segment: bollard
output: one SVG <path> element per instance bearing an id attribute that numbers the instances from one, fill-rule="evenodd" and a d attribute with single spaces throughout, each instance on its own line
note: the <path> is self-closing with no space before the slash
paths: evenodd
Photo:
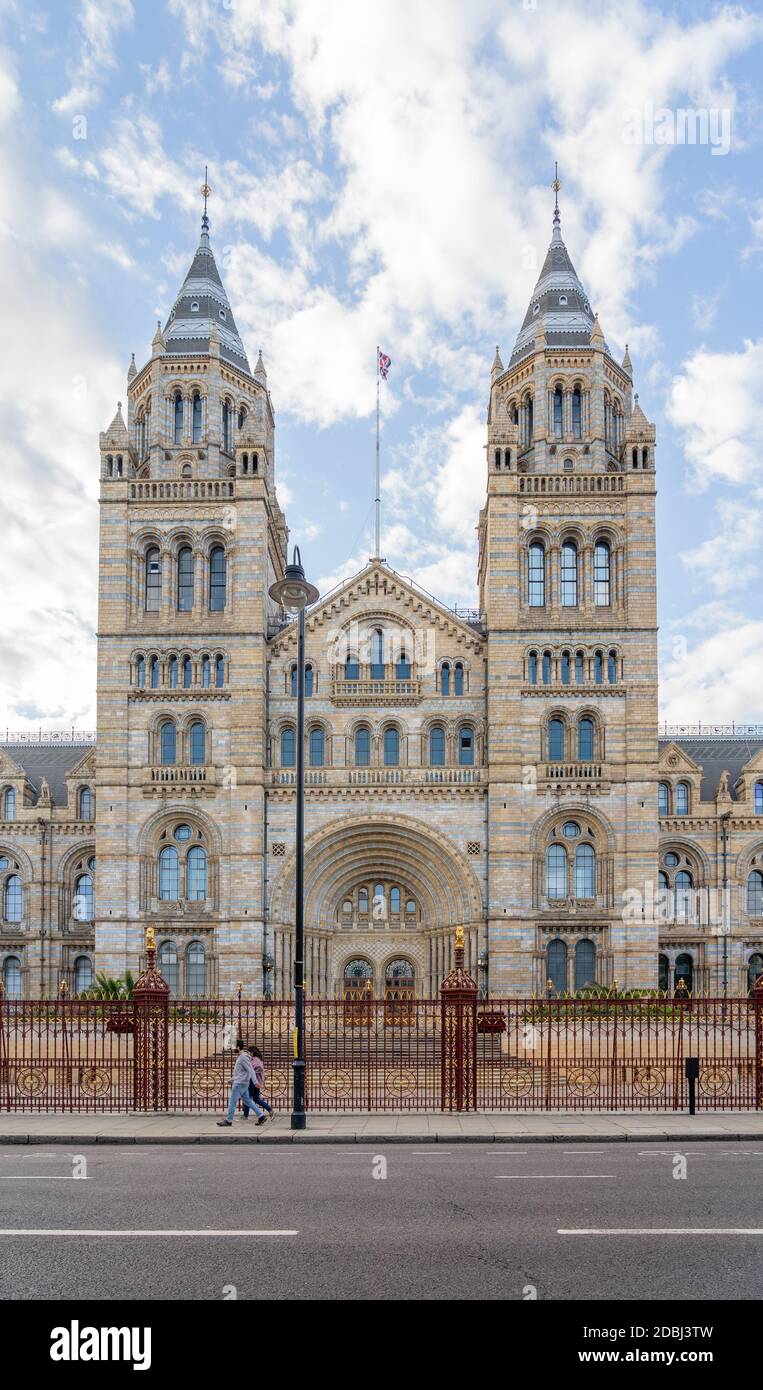
<path id="1" fill-rule="evenodd" d="M 696 1111 L 696 1082 L 699 1075 L 699 1057 L 687 1057 L 685 1061 L 685 1074 L 689 1084 L 689 1111 L 690 1115 L 695 1115 Z"/>

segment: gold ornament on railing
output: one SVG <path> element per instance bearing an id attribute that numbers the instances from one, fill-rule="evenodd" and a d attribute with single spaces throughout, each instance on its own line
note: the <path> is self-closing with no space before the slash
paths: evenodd
<path id="1" fill-rule="evenodd" d="M 153 926 L 149 925 L 146 931 L 146 938 L 145 943 L 147 952 L 155 950 L 155 932 Z"/>
<path id="2" fill-rule="evenodd" d="M 455 938 L 455 946 L 457 950 L 464 950 L 464 927 L 460 925 L 456 927 Z"/>

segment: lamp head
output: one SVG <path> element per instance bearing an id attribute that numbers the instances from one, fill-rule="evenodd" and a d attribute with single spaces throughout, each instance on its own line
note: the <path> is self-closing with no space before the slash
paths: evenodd
<path id="1" fill-rule="evenodd" d="M 306 579 L 299 548 L 295 546 L 292 562 L 286 566 L 283 579 L 275 582 L 269 589 L 269 595 L 287 611 L 298 613 L 319 599 L 319 590 Z"/>

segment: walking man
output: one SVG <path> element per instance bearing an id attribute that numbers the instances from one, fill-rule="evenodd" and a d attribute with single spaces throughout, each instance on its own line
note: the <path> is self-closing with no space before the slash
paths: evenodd
<path id="1" fill-rule="evenodd" d="M 231 1091 L 226 1118 L 216 1122 L 221 1127 L 232 1127 L 233 1118 L 240 1099 L 253 1107 L 258 1117 L 258 1124 L 264 1123 L 266 1118 L 264 1113 L 254 1101 L 249 1098 L 249 1087 L 252 1082 L 256 1085 L 257 1079 L 251 1059 L 242 1040 L 238 1039 L 235 1044 L 236 1050 L 236 1058 L 233 1071 Z"/>
<path id="2" fill-rule="evenodd" d="M 252 1063 L 256 1076 L 256 1083 L 252 1082 L 249 1086 L 249 1095 L 254 1103 L 254 1108 L 261 1107 L 272 1120 L 273 1110 L 269 1102 L 262 1097 L 261 1090 L 264 1084 L 265 1066 L 262 1054 L 257 1046 L 250 1046 L 248 1050 L 251 1057 Z M 243 1108 L 244 1119 L 248 1118 L 249 1104 L 244 1101 Z"/>

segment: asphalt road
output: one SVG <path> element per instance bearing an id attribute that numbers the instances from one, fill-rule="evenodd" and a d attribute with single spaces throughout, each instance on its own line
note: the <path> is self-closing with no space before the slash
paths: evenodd
<path id="1" fill-rule="evenodd" d="M 86 1177 L 72 1177 L 77 1160 L 62 1148 L 9 1147 L 0 1151 L 0 1298 L 12 1300 L 42 1298 L 237 1299 L 502 1299 L 590 1300 L 605 1299 L 761 1299 L 763 1293 L 763 1143 L 686 1144 L 686 1178 L 675 1177 L 677 1148 L 654 1144 L 400 1145 L 375 1150 L 358 1145 L 269 1148 L 126 1146 L 83 1150 Z"/>

